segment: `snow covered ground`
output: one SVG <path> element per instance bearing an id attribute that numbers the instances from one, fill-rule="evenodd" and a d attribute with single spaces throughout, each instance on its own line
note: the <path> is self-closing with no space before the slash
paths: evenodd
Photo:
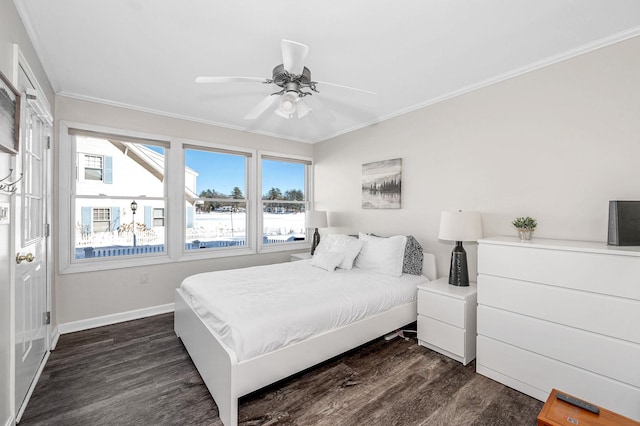
<path id="1" fill-rule="evenodd" d="M 213 212 L 196 214 L 194 218 L 193 227 L 186 230 L 185 247 L 189 249 L 242 245 L 246 245 L 246 212 Z M 126 253 L 122 249 L 128 247 L 133 247 L 133 233 L 101 232 L 82 235 L 77 232 L 76 239 L 75 259 L 79 259 L 87 257 L 112 256 L 146 253 L 145 249 L 152 249 L 160 252 L 164 251 L 165 233 L 164 227 L 155 227 L 144 232 L 136 231 L 137 253 Z M 263 220 L 263 238 L 265 243 L 274 243 L 305 239 L 305 213 L 264 213 Z M 119 248 L 110 252 L 110 248 Z"/>
<path id="2" fill-rule="evenodd" d="M 246 212 L 240 212 L 232 213 L 230 212 L 214 212 L 205 214 L 196 214 L 193 228 L 188 232 L 187 243 L 193 235 L 195 239 L 225 237 L 244 237 L 246 234 Z M 263 220 L 263 234 L 269 236 L 300 235 L 304 237 L 305 233 L 305 213 L 264 213 Z"/>

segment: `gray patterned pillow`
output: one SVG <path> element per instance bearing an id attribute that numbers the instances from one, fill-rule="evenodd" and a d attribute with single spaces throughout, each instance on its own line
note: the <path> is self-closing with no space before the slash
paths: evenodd
<path id="1" fill-rule="evenodd" d="M 422 271 L 423 261 L 423 250 L 421 246 L 416 239 L 412 236 L 407 236 L 407 242 L 405 248 L 404 258 L 403 265 L 403 273 L 411 274 L 416 275 L 421 275 Z"/>

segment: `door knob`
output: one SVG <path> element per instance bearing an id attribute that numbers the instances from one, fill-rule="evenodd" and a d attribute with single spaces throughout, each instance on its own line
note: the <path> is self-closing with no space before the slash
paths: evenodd
<path id="1" fill-rule="evenodd" d="M 28 253 L 25 255 L 20 255 L 19 252 L 16 256 L 16 260 L 17 264 L 19 264 L 24 260 L 26 260 L 28 262 L 32 262 L 35 258 L 35 257 L 32 253 Z"/>

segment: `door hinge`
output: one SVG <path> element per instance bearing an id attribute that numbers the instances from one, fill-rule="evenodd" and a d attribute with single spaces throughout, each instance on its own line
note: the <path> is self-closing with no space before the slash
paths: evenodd
<path id="1" fill-rule="evenodd" d="M 44 324 L 47 325 L 51 324 L 51 313 L 52 312 L 48 311 L 44 313 Z"/>
<path id="2" fill-rule="evenodd" d="M 45 224 L 45 227 L 44 231 L 45 237 L 49 237 L 50 235 L 50 224 Z"/>
<path id="3" fill-rule="evenodd" d="M 51 138 L 52 137 L 48 136 L 47 137 L 46 145 L 47 149 L 50 149 L 51 147 Z"/>

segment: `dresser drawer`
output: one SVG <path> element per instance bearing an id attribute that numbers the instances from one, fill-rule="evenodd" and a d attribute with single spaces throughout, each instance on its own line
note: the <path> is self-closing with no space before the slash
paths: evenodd
<path id="1" fill-rule="evenodd" d="M 453 354 L 463 357 L 465 353 L 465 332 L 464 330 L 431 318 L 420 315 L 419 314 L 417 319 L 418 325 L 418 339 L 429 343 Z"/>
<path id="2" fill-rule="evenodd" d="M 607 297 L 591 292 L 582 291 L 487 275 L 480 275 L 478 279 L 479 285 L 478 304 L 524 315 L 590 332 L 621 339 L 640 345 L 640 328 L 636 326 L 640 323 L 640 301 L 616 297 Z"/>
<path id="3" fill-rule="evenodd" d="M 532 282 L 614 296 L 640 301 L 640 287 L 638 277 L 640 273 L 640 256 L 630 256 L 568 250 L 550 249 L 532 244 L 528 247 L 508 246 L 489 244 L 480 244 L 478 251 L 478 274 L 483 275 L 490 275 Z M 621 279 L 613 277 L 626 277 Z"/>
<path id="4" fill-rule="evenodd" d="M 418 291 L 418 314 L 432 318 L 436 318 L 440 321 L 459 328 L 465 328 L 465 301 L 461 299 L 454 299 L 456 298 L 441 295 L 427 291 Z"/>

